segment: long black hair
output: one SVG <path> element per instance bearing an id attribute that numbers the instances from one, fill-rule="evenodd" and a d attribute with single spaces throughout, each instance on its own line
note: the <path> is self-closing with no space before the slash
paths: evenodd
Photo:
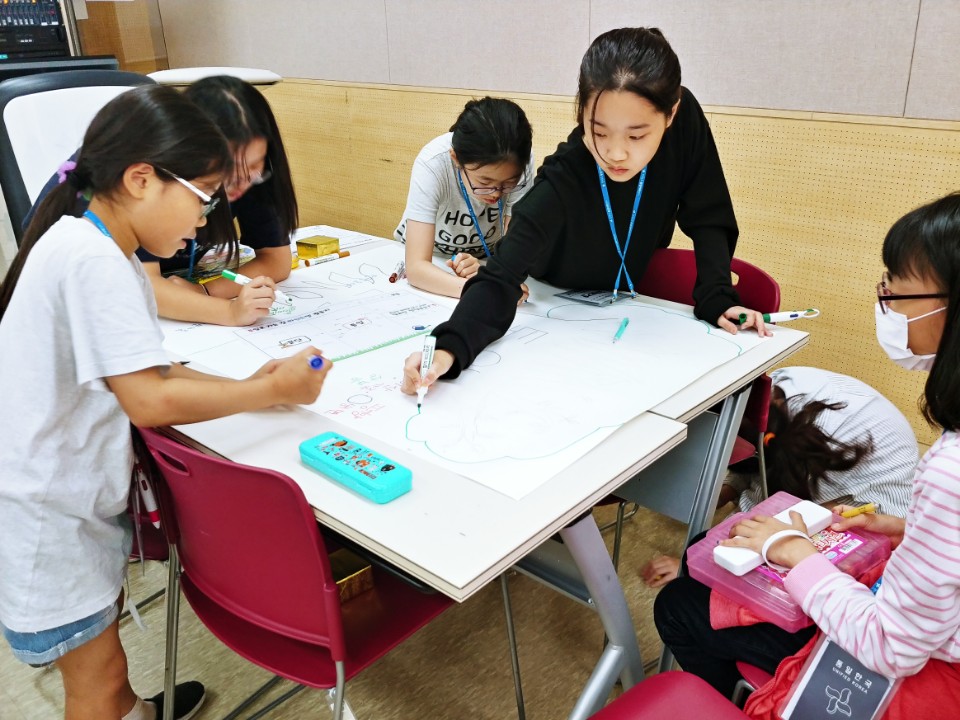
<path id="1" fill-rule="evenodd" d="M 577 123 L 584 125 L 584 108 L 593 97 L 593 114 L 601 94 L 606 91 L 629 91 L 649 101 L 658 112 L 669 118 L 681 95 L 681 67 L 677 56 L 659 28 L 616 28 L 600 35 L 591 44 L 581 62 L 576 99 Z M 593 133 L 591 116 L 589 132 Z"/>
<path id="2" fill-rule="evenodd" d="M 222 134 L 196 105 L 169 87 L 150 85 L 130 89 L 109 102 L 97 113 L 86 132 L 76 159 L 76 167 L 67 174 L 67 180 L 55 187 L 45 196 L 26 230 L 18 252 L 0 288 L 0 320 L 5 312 L 30 251 L 44 233 L 63 216 L 75 214 L 77 194 L 111 196 L 120 185 L 126 169 L 136 163 L 147 163 L 188 179 L 218 174 L 227 175 L 232 169 L 232 156 Z M 162 172 L 158 176 L 163 182 L 174 182 Z"/>
<path id="3" fill-rule="evenodd" d="M 910 277 L 932 281 L 943 292 L 947 294 L 944 328 L 920 403 L 920 409 L 928 423 L 950 430 L 960 429 L 960 290 L 960 193 L 953 193 L 909 212 L 895 223 L 885 237 L 882 254 L 884 264 L 891 275 L 898 277 Z"/>
<path id="4" fill-rule="evenodd" d="M 219 129 L 236 152 L 257 138 L 265 139 L 267 146 L 267 167 L 272 171 L 272 177 L 262 185 L 250 188 L 249 192 L 263 197 L 276 213 L 283 236 L 289 238 L 298 226 L 298 207 L 287 157 L 276 120 L 268 102 L 260 92 L 247 82 L 233 76 L 212 76 L 201 79 L 187 87 L 184 94 L 205 112 Z M 229 223 L 232 230 L 232 216 L 225 206 L 221 214 Z M 238 167 L 240 174 L 247 174 L 247 167 Z"/>
<path id="5" fill-rule="evenodd" d="M 486 97 L 468 102 L 450 130 L 453 134 L 452 146 L 460 165 L 480 166 L 509 161 L 515 162 L 523 174 L 529 162 L 532 148 L 532 128 L 522 108 L 512 101 L 501 98 Z"/>
<path id="6" fill-rule="evenodd" d="M 764 455 L 767 462 L 767 483 L 770 494 L 782 490 L 802 499 L 811 499 L 816 496 L 819 485 L 829 472 L 842 472 L 852 469 L 874 450 L 872 438 L 867 437 L 857 442 L 842 442 L 824 432 L 816 422 L 822 413 L 839 411 L 847 407 L 845 402 L 827 403 L 819 400 L 808 402 L 794 412 L 790 408 L 782 389 L 774 387 L 768 422 L 768 431 L 764 440 Z"/>

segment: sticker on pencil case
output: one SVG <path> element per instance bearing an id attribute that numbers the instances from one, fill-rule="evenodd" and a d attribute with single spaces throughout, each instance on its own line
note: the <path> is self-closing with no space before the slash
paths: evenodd
<path id="1" fill-rule="evenodd" d="M 327 432 L 302 442 L 299 446 L 301 458 L 305 464 L 336 481 L 378 503 L 386 503 L 410 491 L 412 484 L 412 475 L 409 469 L 358 443 L 333 432 Z"/>

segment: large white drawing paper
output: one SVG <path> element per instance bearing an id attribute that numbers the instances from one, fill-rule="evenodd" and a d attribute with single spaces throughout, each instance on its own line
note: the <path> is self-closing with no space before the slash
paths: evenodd
<path id="1" fill-rule="evenodd" d="M 161 320 L 167 351 L 185 357 L 226 376 L 236 378 L 247 377 L 270 359 L 289 356 L 310 345 L 320 348 L 328 358 L 338 360 L 413 336 L 422 335 L 449 317 L 453 301 L 417 291 L 405 281 L 390 283 L 388 278 L 403 255 L 403 246 L 395 245 L 367 251 L 337 261 L 299 269 L 279 286 L 294 305 L 288 314 L 265 317 L 248 327 L 238 328 Z"/>
<path id="2" fill-rule="evenodd" d="M 761 342 L 754 333 L 729 334 L 695 319 L 689 311 L 668 309 L 630 299 L 600 308 L 556 297 L 557 289 L 531 280 L 531 302 L 524 304 L 506 336 L 488 347 L 458 379 L 434 384 L 425 399 L 422 413 L 417 414 L 416 399 L 399 392 L 404 357 L 422 347 L 422 335 L 448 317 L 454 301 L 418 292 L 405 282 L 387 282 L 404 250 L 393 245 L 294 272 L 280 287 L 296 306 L 289 316 L 266 318 L 249 328 L 227 328 L 163 321 L 167 349 L 232 378 L 246 377 L 271 358 L 292 354 L 308 343 L 321 348 L 328 357 L 341 358 L 327 377 L 319 400 L 308 408 L 343 425 L 347 437 L 353 429 L 384 443 L 376 448 L 389 456 L 391 447 L 401 448 L 515 498 L 521 498 L 584 455 L 624 423 L 666 399 L 707 372 Z M 629 323 L 617 343 L 612 340 L 625 317 Z"/>
<path id="3" fill-rule="evenodd" d="M 760 342 L 754 334 L 733 336 L 694 319 L 691 314 L 630 301 L 606 309 L 575 303 L 533 303 L 524 309 L 504 338 L 488 347 L 456 381 L 436 383 L 426 396 L 421 414 L 417 414 L 415 398 L 399 394 L 403 359 L 422 345 L 419 338 L 342 362 L 328 376 L 322 395 L 310 409 L 349 427 L 426 458 L 518 500 L 584 455 L 622 424 L 664 400 L 706 372 Z M 628 328 L 616 344 L 611 341 L 624 317 L 629 319 Z"/>

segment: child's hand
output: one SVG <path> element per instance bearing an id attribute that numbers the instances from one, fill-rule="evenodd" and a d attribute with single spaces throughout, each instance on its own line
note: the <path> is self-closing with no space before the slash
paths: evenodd
<path id="1" fill-rule="evenodd" d="M 520 287 L 522 292 L 521 297 L 518 302 L 518 307 L 528 300 L 529 294 L 529 288 L 525 283 L 521 283 Z"/>
<path id="2" fill-rule="evenodd" d="M 839 521 L 832 524 L 831 529 L 837 531 L 844 531 L 850 529 L 862 528 L 866 530 L 879 533 L 889 537 L 894 548 L 902 542 L 905 526 L 905 520 L 896 516 L 872 513 L 867 512 L 850 518 L 843 518 Z M 838 515 L 847 510 L 852 510 L 856 506 L 839 505 L 831 509 Z"/>
<path id="3" fill-rule="evenodd" d="M 453 269 L 456 275 L 462 278 L 468 279 L 474 276 L 478 272 L 480 265 L 478 259 L 466 253 L 459 253 L 445 263 Z"/>
<path id="4" fill-rule="evenodd" d="M 800 513 L 790 511 L 791 524 L 786 524 L 774 518 L 761 515 L 741 520 L 732 527 L 729 539 L 721 541 L 722 546 L 748 548 L 761 555 L 765 542 L 776 533 L 786 530 L 797 530 L 803 533 L 804 537 L 788 536 L 774 543 L 767 549 L 767 559 L 772 562 L 789 568 L 793 567 L 806 557 L 817 552 L 807 536 L 808 532 Z"/>
<path id="5" fill-rule="evenodd" d="M 641 571 L 641 576 L 645 584 L 651 588 L 656 588 L 661 587 L 677 577 L 679 572 L 680 562 L 678 558 L 660 555 L 649 562 Z"/>
<path id="6" fill-rule="evenodd" d="M 740 306 L 733 306 L 725 311 L 720 317 L 717 322 L 718 327 L 732 334 L 736 334 L 739 328 L 741 330 L 752 327 L 756 328 L 757 334 L 761 337 L 767 337 L 772 336 L 772 332 L 765 327 L 762 313 Z M 745 321 L 737 325 L 741 315 L 746 315 Z"/>
<path id="7" fill-rule="evenodd" d="M 421 385 L 428 387 L 449 370 L 453 363 L 453 356 L 450 352 L 442 350 L 435 350 L 433 362 L 425 377 L 421 383 L 420 368 L 422 352 L 416 352 L 409 355 L 404 364 L 401 392 L 414 396 Z"/>
<path id="8" fill-rule="evenodd" d="M 252 324 L 261 317 L 267 316 L 274 301 L 274 282 L 271 278 L 264 276 L 258 276 L 248 284 L 241 286 L 238 296 L 231 301 L 230 312 L 235 326 L 244 326 Z"/>
<path id="9" fill-rule="evenodd" d="M 319 394 L 326 376 L 333 365 L 331 361 L 321 355 L 321 350 L 310 347 L 289 358 L 268 362 L 253 377 L 269 377 L 276 395 L 275 404 L 309 404 L 315 401 Z M 315 368 L 311 362 L 315 357 L 322 360 L 321 367 Z"/>

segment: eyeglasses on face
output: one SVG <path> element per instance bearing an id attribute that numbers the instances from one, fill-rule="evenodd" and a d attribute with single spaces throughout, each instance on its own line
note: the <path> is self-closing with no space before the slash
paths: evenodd
<path id="1" fill-rule="evenodd" d="M 473 194 L 479 196 L 491 195 L 497 193 L 504 195 L 509 195 L 523 188 L 528 181 L 525 173 L 517 183 L 505 183 L 504 185 L 496 187 L 484 186 L 475 186 L 472 182 L 466 168 L 461 166 L 460 168 Z"/>
<path id="2" fill-rule="evenodd" d="M 948 293 L 904 294 L 897 294 L 891 293 L 887 285 L 888 275 L 885 273 L 881 280 L 877 285 L 877 299 L 881 310 L 884 315 L 888 312 L 888 303 L 897 300 L 910 300 L 919 299 L 948 298 Z"/>
<path id="3" fill-rule="evenodd" d="M 219 202 L 219 198 L 213 198 L 198 188 L 190 182 L 175 174 L 163 168 L 157 167 L 156 169 L 181 184 L 197 196 L 202 201 L 200 219 L 205 218 L 216 208 Z"/>
<path id="4" fill-rule="evenodd" d="M 255 186 L 261 185 L 272 177 L 272 167 L 268 156 L 265 160 L 263 169 L 258 172 L 244 172 L 242 167 L 238 165 L 235 173 L 231 180 L 230 184 L 235 187 L 244 185 Z"/>

